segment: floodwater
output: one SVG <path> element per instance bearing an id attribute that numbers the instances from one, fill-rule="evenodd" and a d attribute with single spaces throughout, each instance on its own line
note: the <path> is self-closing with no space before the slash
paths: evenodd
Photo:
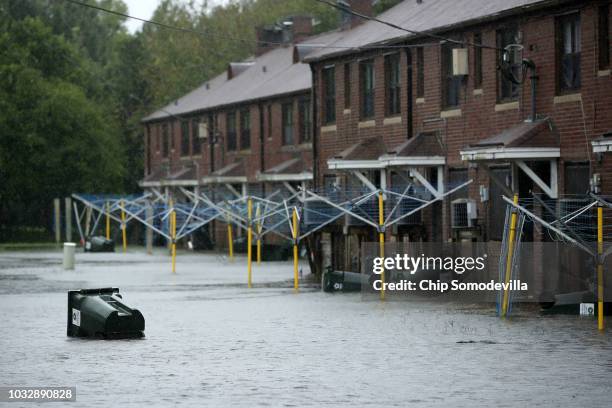
<path id="1" fill-rule="evenodd" d="M 169 257 L 163 251 L 150 256 L 134 248 L 127 254 L 77 254 L 77 270 L 62 271 L 60 252 L 0 252 L 0 306 L 2 321 L 0 333 L 0 386 L 76 386 L 78 401 L 68 406 L 172 406 L 318 406 L 527 407 L 612 407 L 612 330 L 599 334 L 593 319 L 570 316 L 543 317 L 528 312 L 503 322 L 491 309 L 432 303 L 363 301 L 359 294 L 327 294 L 307 286 L 298 294 L 292 293 L 292 263 L 265 263 L 253 269 L 254 289 L 247 290 L 245 257 L 238 257 L 232 264 L 224 256 L 208 254 L 179 254 L 176 276 L 170 273 Z M 141 340 L 89 340 L 66 338 L 66 291 L 74 288 L 118 286 L 126 303 L 141 310 L 146 320 L 146 337 Z M 300 265 L 306 276 L 308 265 Z M 21 406 L 17 403 L 4 404 L 11 407 Z"/>

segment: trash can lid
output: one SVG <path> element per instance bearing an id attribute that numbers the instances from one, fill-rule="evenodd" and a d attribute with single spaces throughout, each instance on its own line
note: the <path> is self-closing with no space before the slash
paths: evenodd
<path id="1" fill-rule="evenodd" d="M 64 242 L 64 246 L 76 246 L 76 243 L 68 242 Z"/>

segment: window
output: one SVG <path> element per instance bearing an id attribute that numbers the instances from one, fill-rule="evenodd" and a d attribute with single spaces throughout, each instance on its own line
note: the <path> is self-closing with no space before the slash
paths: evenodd
<path id="1" fill-rule="evenodd" d="M 282 105 L 282 140 L 284 145 L 288 145 L 293 144 L 293 103 L 286 103 Z"/>
<path id="2" fill-rule="evenodd" d="M 417 76 L 416 81 L 417 81 L 416 88 L 416 94 L 417 98 L 424 98 L 424 48 L 419 46 L 416 50 L 416 62 L 417 66 L 416 69 Z"/>
<path id="3" fill-rule="evenodd" d="M 518 96 L 519 86 L 512 78 L 518 78 L 521 70 L 521 62 L 516 53 L 510 52 L 505 52 L 501 51 L 509 45 L 518 43 L 516 27 L 507 27 L 504 29 L 498 30 L 496 34 L 497 47 L 501 50 L 498 52 L 498 60 L 500 65 L 500 69 L 498 75 L 498 90 L 497 95 L 499 101 L 515 100 Z"/>
<path id="4" fill-rule="evenodd" d="M 604 70 L 610 68 L 610 43 L 609 32 L 610 28 L 609 21 L 609 5 L 607 4 L 599 7 L 598 32 L 599 70 Z"/>
<path id="5" fill-rule="evenodd" d="M 162 126 L 162 155 L 163 159 L 168 157 L 169 145 L 170 142 L 169 137 L 169 132 L 168 125 L 169 124 L 165 123 Z"/>
<path id="6" fill-rule="evenodd" d="M 236 112 L 231 112 L 227 114 L 226 121 L 226 126 L 227 148 L 228 151 L 237 150 L 236 119 Z"/>
<path id="7" fill-rule="evenodd" d="M 191 123 L 192 131 L 192 155 L 200 155 L 201 153 L 201 141 L 199 133 L 199 125 L 200 121 L 197 119 L 193 119 Z"/>
<path id="8" fill-rule="evenodd" d="M 482 48 L 479 46 L 482 45 L 482 36 L 480 32 L 474 34 L 474 37 L 473 41 L 475 46 L 474 49 L 474 66 L 473 70 L 474 74 L 474 89 L 480 89 L 482 86 Z"/>
<path id="9" fill-rule="evenodd" d="M 250 149 L 251 144 L 250 129 L 250 111 L 247 109 L 245 109 L 240 112 L 240 149 L 243 150 Z"/>
<path id="10" fill-rule="evenodd" d="M 452 58 L 452 49 L 455 47 L 446 43 L 441 46 L 442 77 L 443 89 L 443 108 L 452 108 L 458 106 L 459 104 L 461 85 L 461 77 L 453 75 Z"/>
<path id="11" fill-rule="evenodd" d="M 350 108 L 351 104 L 351 68 L 350 63 L 346 63 L 345 65 L 344 63 L 344 108 L 346 109 Z"/>
<path id="12" fill-rule="evenodd" d="M 400 95 L 401 91 L 400 84 L 400 61 L 399 54 L 385 55 L 385 72 L 386 94 L 386 116 L 396 115 L 400 113 Z"/>
<path id="13" fill-rule="evenodd" d="M 189 132 L 189 122 L 187 121 L 182 121 L 181 124 L 181 156 L 188 156 L 189 154 L 190 143 Z"/>
<path id="14" fill-rule="evenodd" d="M 374 64 L 372 60 L 369 60 L 360 62 L 360 76 L 361 98 L 361 119 L 373 118 L 374 114 Z"/>
<path id="15" fill-rule="evenodd" d="M 335 104 L 335 69 L 333 66 L 323 69 L 322 74 L 323 85 L 324 111 L 323 119 L 325 124 L 334 123 L 336 119 Z"/>
<path id="16" fill-rule="evenodd" d="M 307 143 L 311 141 L 312 124 L 312 120 L 310 99 L 306 98 L 299 101 L 299 131 L 300 143 Z"/>
<path id="17" fill-rule="evenodd" d="M 557 86 L 560 93 L 579 89 L 581 84 L 581 35 L 580 16 L 578 12 L 573 14 L 565 15 L 558 18 L 557 23 Z"/>

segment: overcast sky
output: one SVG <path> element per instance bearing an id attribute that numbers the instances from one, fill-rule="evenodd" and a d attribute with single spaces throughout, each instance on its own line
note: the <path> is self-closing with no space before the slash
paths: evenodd
<path id="1" fill-rule="evenodd" d="M 161 0 L 122 0 L 127 4 L 129 12 L 127 13 L 133 16 L 145 19 L 150 19 Z M 132 33 L 141 28 L 143 23 L 134 19 L 127 19 L 126 23 L 128 30 Z M 225 3 L 229 0 L 216 0 L 212 1 L 209 1 L 209 4 L 216 4 Z M 201 3 L 201 0 L 196 2 Z M 186 2 L 189 0 L 182 0 Z"/>

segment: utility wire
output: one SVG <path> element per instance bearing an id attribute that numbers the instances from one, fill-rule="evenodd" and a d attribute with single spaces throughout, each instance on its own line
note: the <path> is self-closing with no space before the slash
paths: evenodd
<path id="1" fill-rule="evenodd" d="M 287 44 L 281 42 L 265 41 L 232 37 L 204 31 L 200 31 L 192 28 L 180 27 L 152 20 L 145 19 L 84 2 L 77 0 L 63 0 L 69 3 L 111 14 L 125 18 L 132 19 L 148 24 L 172 31 L 189 33 L 207 37 L 212 37 L 241 43 L 262 45 L 266 46 L 275 45 L 281 46 Z M 328 45 L 304 42 L 297 45 L 310 48 L 325 49 L 367 50 L 376 49 L 398 49 L 413 48 L 432 45 L 432 44 L 393 45 L 372 45 L 356 46 L 334 45 Z M 357 13 L 351 12 L 363 18 L 368 18 Z M 335 7 L 336 4 L 323 2 Z M 461 41 L 451 40 L 454 42 L 463 44 Z"/>
<path id="2" fill-rule="evenodd" d="M 341 11 L 349 13 L 362 19 L 377 22 L 388 26 L 411 34 L 429 37 L 437 40 L 444 41 L 460 45 L 467 45 L 474 47 L 504 51 L 503 49 L 496 47 L 473 43 L 473 42 L 457 40 L 427 32 L 408 29 L 383 20 L 356 12 L 345 6 L 326 0 L 313 0 L 330 6 Z"/>

